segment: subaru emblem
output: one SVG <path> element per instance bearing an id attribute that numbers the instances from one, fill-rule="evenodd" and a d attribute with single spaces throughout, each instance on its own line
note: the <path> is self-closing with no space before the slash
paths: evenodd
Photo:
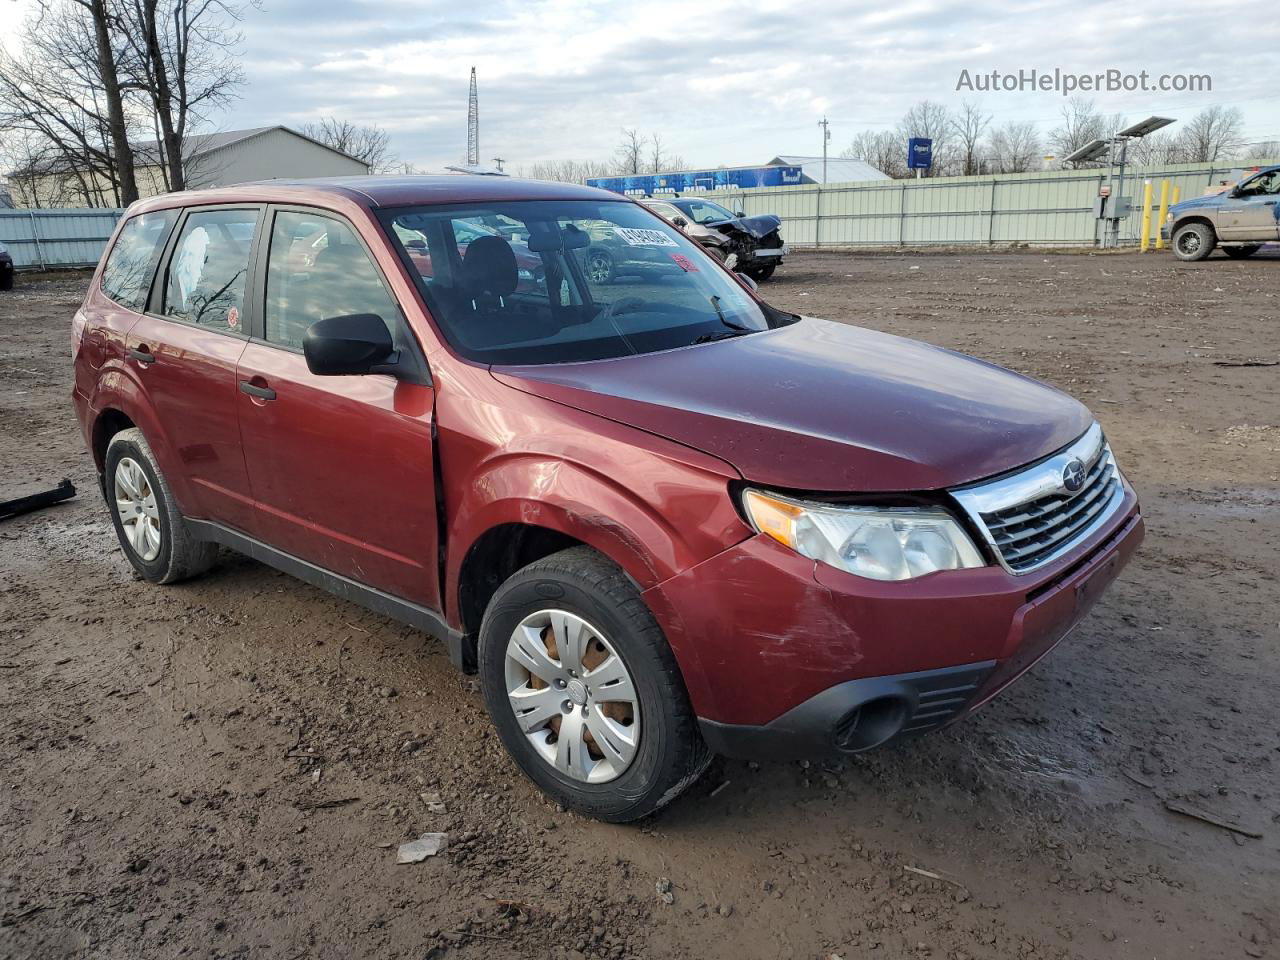
<path id="1" fill-rule="evenodd" d="M 1073 458 L 1064 466 L 1062 474 L 1062 485 L 1069 492 L 1074 493 L 1080 490 L 1084 484 L 1086 472 L 1083 462 L 1078 458 Z"/>

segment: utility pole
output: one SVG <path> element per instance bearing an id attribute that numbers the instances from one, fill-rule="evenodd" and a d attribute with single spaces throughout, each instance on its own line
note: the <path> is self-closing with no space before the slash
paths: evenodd
<path id="1" fill-rule="evenodd" d="M 823 128 L 823 148 L 822 152 L 823 160 L 823 183 L 827 183 L 827 164 L 828 144 L 831 138 L 831 134 L 829 128 L 829 120 L 824 116 L 823 120 L 818 121 L 818 125 Z"/>
<path id="2" fill-rule="evenodd" d="M 506 161 L 505 158 L 495 157 L 496 158 L 491 158 L 496 165 L 499 173 L 503 172 L 503 165 Z"/>

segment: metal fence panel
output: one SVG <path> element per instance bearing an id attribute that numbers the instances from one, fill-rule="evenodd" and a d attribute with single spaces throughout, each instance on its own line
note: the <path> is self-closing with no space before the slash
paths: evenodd
<path id="1" fill-rule="evenodd" d="M 0 210 L 0 240 L 8 249 L 17 268 L 83 267 L 96 265 L 123 209 L 99 208 L 80 208 L 76 209 L 23 210 Z"/>
<path id="2" fill-rule="evenodd" d="M 711 194 L 721 204 L 750 215 L 774 213 L 784 219 L 783 234 L 789 244 L 799 247 L 879 245 L 1008 245 L 1094 246 L 1099 229 L 1092 208 L 1101 187 L 1111 181 L 1107 169 L 1001 175 L 717 190 Z M 1183 164 L 1148 168 L 1128 167 L 1123 191 L 1132 201 L 1131 213 L 1121 225 L 1121 243 L 1137 243 L 1141 229 L 1143 180 L 1152 179 L 1157 205 L 1161 179 L 1181 188 L 1181 199 L 1194 198 L 1241 167 L 1209 164 Z"/>

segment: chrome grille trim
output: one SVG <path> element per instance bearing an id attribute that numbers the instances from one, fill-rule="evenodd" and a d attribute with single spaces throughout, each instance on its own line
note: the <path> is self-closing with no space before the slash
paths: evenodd
<path id="1" fill-rule="evenodd" d="M 1123 482 L 1099 425 L 1095 423 L 1076 441 L 1058 453 L 1030 467 L 994 480 L 959 488 L 951 491 L 1006 570 L 1014 574 L 1026 574 L 1057 560 L 1110 519 L 1124 501 Z M 1071 493 L 1063 484 L 1063 469 L 1075 458 L 1085 464 L 1085 479 L 1080 489 Z"/>

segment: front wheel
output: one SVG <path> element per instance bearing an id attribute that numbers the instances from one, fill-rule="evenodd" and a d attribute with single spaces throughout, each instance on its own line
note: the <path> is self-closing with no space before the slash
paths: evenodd
<path id="1" fill-rule="evenodd" d="M 1172 240 L 1172 249 L 1177 258 L 1184 261 L 1200 261 L 1209 256 L 1216 244 L 1216 238 L 1212 229 L 1205 223 L 1191 223 L 1179 228 L 1174 234 Z"/>
<path id="2" fill-rule="evenodd" d="M 486 611 L 479 638 L 479 670 L 486 703 L 504 745 L 524 773 L 554 801 L 592 817 L 613 822 L 633 821 L 655 812 L 692 784 L 708 765 L 711 756 L 702 740 L 675 660 L 659 628 L 632 582 L 612 563 L 588 547 L 575 547 L 530 564 L 501 585 Z"/>
<path id="3" fill-rule="evenodd" d="M 616 275 L 614 259 L 608 251 L 598 248 L 589 250 L 585 263 L 585 272 L 588 280 L 594 285 L 604 285 L 612 282 Z"/>
<path id="4" fill-rule="evenodd" d="M 1261 249 L 1261 244 L 1250 244 L 1252 245 L 1228 246 L 1223 246 L 1223 252 L 1229 257 L 1235 259 L 1241 259 L 1250 257 Z"/>
<path id="5" fill-rule="evenodd" d="M 743 271 L 757 283 L 762 283 L 771 278 L 777 267 L 777 263 L 768 263 L 767 265 L 750 269 Z"/>

